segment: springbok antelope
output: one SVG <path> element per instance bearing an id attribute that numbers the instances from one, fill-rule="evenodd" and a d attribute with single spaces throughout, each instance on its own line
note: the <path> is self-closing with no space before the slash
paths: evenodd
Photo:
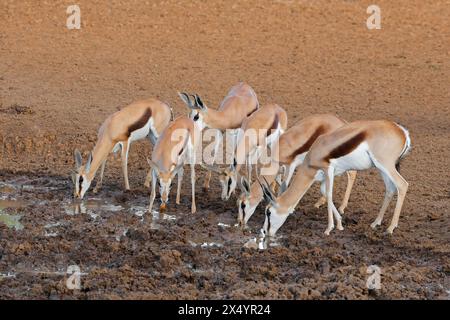
<path id="1" fill-rule="evenodd" d="M 235 189 L 237 184 L 237 177 L 243 163 L 247 163 L 247 168 L 248 180 L 251 181 L 252 163 L 256 162 L 261 154 L 260 149 L 270 147 L 276 142 L 286 129 L 288 120 L 286 111 L 277 104 L 270 104 L 261 107 L 246 119 L 243 122 L 238 137 L 238 142 L 237 147 L 234 153 L 233 163 L 227 169 L 222 169 L 216 166 L 208 165 L 203 165 L 208 169 L 217 172 L 222 186 L 222 200 L 228 200 Z"/>
<path id="2" fill-rule="evenodd" d="M 266 217 L 262 231 L 264 236 L 273 236 L 282 225 L 315 180 L 325 180 L 326 186 L 326 194 L 328 209 L 328 224 L 325 234 L 329 235 L 334 228 L 333 214 L 337 222 L 337 229 L 343 230 L 340 214 L 334 206 L 332 197 L 334 176 L 350 170 L 364 170 L 374 167 L 378 169 L 385 184 L 386 190 L 384 201 L 377 218 L 370 226 L 374 229 L 381 224 L 386 210 L 396 190 L 398 195 L 397 202 L 391 223 L 386 232 L 391 234 L 398 225 L 399 218 L 404 199 L 409 185 L 399 173 L 399 165 L 401 160 L 409 151 L 411 147 L 411 141 L 407 130 L 394 122 L 380 120 L 378 121 L 360 121 L 351 123 L 318 138 L 311 148 L 288 189 L 279 197 L 274 196 L 267 184 L 262 183 L 264 197 L 269 203 L 266 209 Z"/>
<path id="3" fill-rule="evenodd" d="M 154 145 L 159 135 L 171 120 L 172 114 L 171 108 L 166 104 L 154 98 L 135 102 L 125 107 L 111 115 L 107 118 L 99 129 L 97 142 L 85 165 L 82 164 L 82 157 L 79 151 L 75 150 L 74 155 L 76 167 L 72 175 L 72 179 L 74 184 L 74 197 L 82 199 L 89 188 L 100 166 L 101 166 L 100 177 L 93 192 L 97 193 L 102 185 L 104 172 L 108 155 L 112 152 L 116 153 L 121 150 L 122 169 L 124 178 L 125 189 L 130 190 L 129 186 L 127 165 L 130 146 L 132 142 L 148 137 Z"/>
<path id="4" fill-rule="evenodd" d="M 217 129 L 211 165 L 214 164 L 222 138 L 222 132 L 226 130 L 232 130 L 231 134 L 233 135 L 231 150 L 235 150 L 237 134 L 244 120 L 259 108 L 259 103 L 255 92 L 252 87 L 245 83 L 241 82 L 231 88 L 227 95 L 223 100 L 217 110 L 213 109 L 207 107 L 198 95 L 193 95 L 193 102 L 187 93 L 179 93 L 180 97 L 191 111 L 189 116 L 196 124 L 201 131 L 205 128 Z M 204 184 L 205 189 L 209 188 L 211 176 L 211 171 L 208 171 Z"/>
<path id="5" fill-rule="evenodd" d="M 192 199 L 191 210 L 192 214 L 196 212 L 195 193 L 195 151 L 198 138 L 194 121 L 186 117 L 180 117 L 173 121 L 162 133 L 153 150 L 152 159 L 148 159 L 152 174 L 152 183 L 149 210 L 151 213 L 156 195 L 156 187 L 157 179 L 159 179 L 161 200 L 161 211 L 165 210 L 168 201 L 172 181 L 177 174 L 178 176 L 176 203 L 180 204 L 180 194 L 184 171 L 183 165 L 190 164 L 191 170 Z"/>
<path id="6" fill-rule="evenodd" d="M 281 136 L 271 152 L 271 164 L 275 167 L 285 167 L 286 176 L 284 180 L 284 185 L 288 186 L 297 166 L 303 163 L 305 157 L 312 145 L 320 135 L 329 133 L 343 126 L 347 123 L 333 115 L 327 114 L 322 115 L 313 115 L 303 119 L 290 128 Z M 241 177 L 240 186 L 242 193 L 238 199 L 238 224 L 245 227 L 259 204 L 263 198 L 263 192 L 260 185 L 256 180 L 251 186 L 245 177 Z M 343 213 L 347 205 L 356 176 L 356 171 L 347 171 L 348 179 L 347 188 L 341 205 L 338 210 Z M 275 180 L 277 171 L 272 174 L 264 175 L 266 181 L 270 184 Z M 327 201 L 323 195 L 320 200 L 314 205 L 317 209 Z M 323 183 L 322 188 L 326 187 Z"/>

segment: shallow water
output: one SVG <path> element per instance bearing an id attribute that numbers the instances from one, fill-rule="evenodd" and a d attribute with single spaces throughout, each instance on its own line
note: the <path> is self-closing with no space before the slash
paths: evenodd
<path id="1" fill-rule="evenodd" d="M 255 237 L 246 242 L 244 245 L 245 248 L 254 249 L 265 250 L 272 247 L 277 247 L 281 245 L 278 240 L 280 239 L 270 239 L 262 237 Z"/>
<path id="2" fill-rule="evenodd" d="M 23 230 L 24 228 L 24 226 L 20 222 L 21 216 L 17 215 L 3 214 L 4 213 L 0 214 L 0 223 L 5 224 L 8 228 L 13 229 L 14 229 L 17 231 Z"/>

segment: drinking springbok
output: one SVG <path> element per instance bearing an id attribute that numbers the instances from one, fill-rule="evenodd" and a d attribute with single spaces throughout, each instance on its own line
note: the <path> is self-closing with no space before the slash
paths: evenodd
<path id="1" fill-rule="evenodd" d="M 156 195 L 156 184 L 158 178 L 160 186 L 161 203 L 160 210 L 165 210 L 168 201 L 172 181 L 177 174 L 178 176 L 176 203 L 180 203 L 181 184 L 183 179 L 184 169 L 184 164 L 189 164 L 191 168 L 192 201 L 191 208 L 192 213 L 196 213 L 195 192 L 195 154 L 196 144 L 199 138 L 198 133 L 193 120 L 186 117 L 180 117 L 175 120 L 163 131 L 154 148 L 152 154 L 152 160 L 148 159 L 152 174 L 152 181 L 149 211 L 151 212 Z"/>
<path id="2" fill-rule="evenodd" d="M 203 165 L 210 170 L 217 172 L 222 186 L 222 200 L 228 200 L 235 189 L 237 184 L 238 175 L 243 164 L 247 162 L 247 168 L 248 180 L 251 181 L 252 164 L 257 162 L 261 154 L 261 150 L 272 146 L 283 133 L 286 129 L 288 120 L 286 111 L 277 104 L 270 104 L 261 107 L 246 119 L 243 122 L 238 137 L 238 142 L 237 147 L 234 153 L 233 163 L 227 169 L 222 169 L 217 166 L 209 165 Z"/>
<path id="3" fill-rule="evenodd" d="M 132 142 L 148 137 L 154 145 L 159 135 L 171 120 L 172 115 L 171 108 L 166 104 L 154 98 L 135 102 L 125 107 L 111 115 L 107 118 L 99 129 L 97 142 L 85 165 L 82 164 L 82 157 L 79 151 L 75 150 L 74 155 L 76 168 L 72 175 L 74 187 L 74 197 L 82 199 L 89 188 L 100 166 L 101 166 L 100 177 L 93 192 L 97 193 L 102 185 L 104 172 L 108 155 L 112 152 L 116 153 L 121 151 L 122 170 L 124 179 L 125 189 L 130 190 L 129 186 L 127 165 L 130 146 Z"/>
<path id="4" fill-rule="evenodd" d="M 241 82 L 231 88 L 227 95 L 223 100 L 217 110 L 213 109 L 207 107 L 198 95 L 193 95 L 193 102 L 190 98 L 189 94 L 185 93 L 179 93 L 180 97 L 191 111 L 189 116 L 196 124 L 201 131 L 205 128 L 217 129 L 211 165 L 214 164 L 222 138 L 222 132 L 230 129 L 233 136 L 231 150 L 235 149 L 238 130 L 245 119 L 259 108 L 259 103 L 255 92 L 252 87 L 245 83 Z M 211 176 L 211 171 L 209 171 L 205 179 L 204 186 L 205 190 L 209 188 Z"/>
<path id="5" fill-rule="evenodd" d="M 271 152 L 271 159 L 270 166 L 273 166 L 272 174 L 264 175 L 266 181 L 270 184 L 275 180 L 276 176 L 275 168 L 284 167 L 285 171 L 284 185 L 288 187 L 296 168 L 303 162 L 308 151 L 319 136 L 329 133 L 345 125 L 347 123 L 333 115 L 327 114 L 321 115 L 313 115 L 303 119 L 290 128 L 281 136 Z M 239 198 L 237 203 L 238 207 L 238 224 L 245 227 L 259 204 L 263 199 L 263 192 L 260 185 L 256 180 L 252 185 L 242 176 L 240 183 L 242 193 Z M 356 171 L 347 171 L 348 179 L 347 188 L 341 205 L 338 210 L 343 213 L 348 204 L 349 199 L 354 182 L 356 178 Z M 326 198 L 323 195 L 315 205 L 317 209 L 326 202 Z M 322 182 L 322 191 L 326 185 Z"/>
<path id="6" fill-rule="evenodd" d="M 325 180 L 326 186 L 326 194 L 328 209 L 328 224 L 325 234 L 329 235 L 334 228 L 333 214 L 337 222 L 337 229 L 343 230 L 340 213 L 336 210 L 332 199 L 334 176 L 341 174 L 349 170 L 364 170 L 375 167 L 380 172 L 386 188 L 384 202 L 377 217 L 370 227 L 375 228 L 381 224 L 386 210 L 396 190 L 397 192 L 397 202 L 391 223 L 386 232 L 391 234 L 398 225 L 401 210 L 408 187 L 408 184 L 398 171 L 400 162 L 410 150 L 411 142 L 408 131 L 403 127 L 391 121 L 379 120 L 381 121 L 359 121 L 348 124 L 328 134 L 320 136 L 312 146 L 303 163 L 298 168 L 298 172 L 288 189 L 278 197 L 274 195 L 266 183 L 261 183 L 265 198 L 269 203 L 266 209 L 266 216 L 262 232 L 264 236 L 274 236 L 279 229 L 313 183 L 317 180 L 321 181 Z"/>

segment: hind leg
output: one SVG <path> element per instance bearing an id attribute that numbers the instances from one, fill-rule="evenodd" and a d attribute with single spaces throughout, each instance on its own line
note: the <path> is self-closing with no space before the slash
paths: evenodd
<path id="1" fill-rule="evenodd" d="M 382 225 L 381 224 L 386 211 L 391 201 L 396 190 L 396 188 L 391 179 L 387 174 L 380 170 L 380 173 L 383 179 L 385 186 L 386 190 L 385 191 L 385 195 L 383 203 L 378 215 L 374 222 L 371 224 L 371 228 L 374 229 L 378 226 Z"/>
<path id="2" fill-rule="evenodd" d="M 394 166 L 390 171 L 390 176 L 392 181 L 397 189 L 397 201 L 392 220 L 390 225 L 387 230 L 387 234 L 392 234 L 395 228 L 397 228 L 401 211 L 406 194 L 409 186 L 405 179 L 397 171 Z"/>
<path id="3" fill-rule="evenodd" d="M 127 141 L 122 144 L 121 162 L 122 160 L 122 168 L 124 179 L 125 188 L 126 190 L 130 190 L 130 188 L 128 178 L 128 172 L 127 167 L 128 159 L 129 145 L 129 141 Z"/>
<path id="4" fill-rule="evenodd" d="M 342 220 L 340 215 L 333 203 L 333 194 L 334 172 L 334 168 L 330 166 L 327 171 L 326 180 L 326 192 L 327 196 L 328 214 L 328 226 L 324 234 L 329 235 L 334 228 L 333 215 L 336 220 L 337 228 L 339 230 L 343 230 L 342 224 Z"/>
<path id="5" fill-rule="evenodd" d="M 347 186 L 343 200 L 340 207 L 339 208 L 339 212 L 342 214 L 344 214 L 344 210 L 345 210 L 348 204 L 349 198 L 355 181 L 357 174 L 357 172 L 355 171 L 347 171 L 347 177 L 348 179 Z"/>
<path id="6" fill-rule="evenodd" d="M 220 144 L 222 139 L 222 135 L 220 130 L 217 130 L 216 133 L 216 138 L 214 144 L 215 142 L 213 149 L 214 155 L 213 153 L 211 165 L 214 165 L 217 155 L 219 151 Z M 206 176 L 205 179 L 203 188 L 206 190 L 210 188 L 210 183 L 212 172 L 210 171 L 208 171 Z"/>

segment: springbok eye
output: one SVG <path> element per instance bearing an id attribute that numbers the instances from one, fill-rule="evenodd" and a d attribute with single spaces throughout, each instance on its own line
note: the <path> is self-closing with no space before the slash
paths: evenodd
<path id="1" fill-rule="evenodd" d="M 246 202 L 241 202 L 241 206 L 240 206 L 243 212 L 244 211 L 245 211 L 246 204 L 244 203 Z"/>
<path id="2" fill-rule="evenodd" d="M 199 119 L 199 113 L 198 113 L 194 116 L 193 120 L 195 121 L 198 121 Z"/>
<path id="3" fill-rule="evenodd" d="M 228 187 L 231 187 L 232 180 L 230 177 L 228 180 Z"/>
<path id="4" fill-rule="evenodd" d="M 269 207 L 266 207 L 265 212 L 266 216 L 269 218 L 271 214 L 271 210 L 270 212 Z"/>
<path id="5" fill-rule="evenodd" d="M 81 175 L 79 178 L 79 185 L 82 185 L 83 181 L 83 177 Z"/>

